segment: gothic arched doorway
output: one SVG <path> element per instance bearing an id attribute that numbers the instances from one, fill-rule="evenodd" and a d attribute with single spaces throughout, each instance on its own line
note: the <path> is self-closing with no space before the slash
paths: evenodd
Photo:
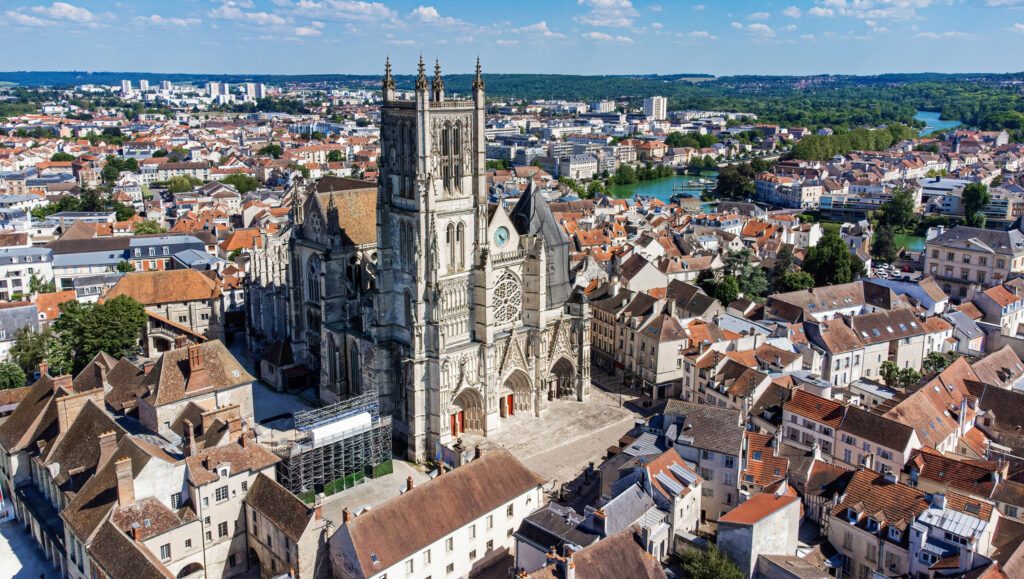
<path id="1" fill-rule="evenodd" d="M 451 433 L 453 437 L 468 431 L 484 432 L 484 408 L 482 396 L 476 389 L 467 388 L 461 391 L 451 405 L 449 422 Z"/>
<path id="2" fill-rule="evenodd" d="M 506 394 L 502 404 L 504 411 L 504 416 L 509 416 L 513 415 L 517 412 L 528 412 L 532 410 L 533 406 L 533 399 L 531 382 L 528 375 L 520 369 L 515 370 L 505 379 L 504 386 Z"/>
<path id="3" fill-rule="evenodd" d="M 570 361 L 563 357 L 558 360 L 552 368 L 550 377 L 551 383 L 551 396 L 559 398 L 576 398 L 576 374 L 575 369 Z"/>

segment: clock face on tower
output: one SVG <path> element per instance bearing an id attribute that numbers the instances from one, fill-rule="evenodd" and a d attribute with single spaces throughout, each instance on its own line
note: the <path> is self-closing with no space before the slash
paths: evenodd
<path id="1" fill-rule="evenodd" d="M 506 227 L 502 226 L 495 230 L 493 238 L 495 244 L 500 248 L 504 247 L 507 243 L 509 239 L 509 231 Z"/>

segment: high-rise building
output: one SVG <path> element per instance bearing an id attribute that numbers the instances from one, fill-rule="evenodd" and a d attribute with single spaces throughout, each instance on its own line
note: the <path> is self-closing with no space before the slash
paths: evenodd
<path id="1" fill-rule="evenodd" d="M 664 120 L 667 116 L 667 98 L 662 96 L 653 96 L 645 99 L 643 104 L 644 108 L 644 115 L 650 119 L 655 120 Z"/>
<path id="2" fill-rule="evenodd" d="M 603 100 L 599 101 L 593 101 L 589 104 L 590 112 L 599 113 L 604 113 L 613 112 L 615 109 L 615 102 L 611 100 Z"/>
<path id="3" fill-rule="evenodd" d="M 265 84 L 249 82 L 250 83 L 245 83 L 244 88 L 247 99 L 252 100 L 265 98 L 266 94 L 266 89 Z"/>
<path id="4" fill-rule="evenodd" d="M 139 81 L 139 88 L 140 92 L 147 92 L 149 89 L 149 81 L 144 79 L 143 79 Z"/>
<path id="5" fill-rule="evenodd" d="M 130 80 L 121 80 L 121 93 L 124 95 L 130 94 L 132 91 L 132 84 Z"/>
<path id="6" fill-rule="evenodd" d="M 222 83 L 215 81 L 211 81 L 207 83 L 207 92 L 210 97 L 215 97 L 223 94 L 223 90 Z"/>
<path id="7" fill-rule="evenodd" d="M 160 82 L 160 87 L 161 91 L 170 91 L 172 87 L 172 83 L 168 80 L 164 80 Z"/>

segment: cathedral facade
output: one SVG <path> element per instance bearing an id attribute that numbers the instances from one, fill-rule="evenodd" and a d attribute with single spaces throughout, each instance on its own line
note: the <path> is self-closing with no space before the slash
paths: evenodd
<path id="1" fill-rule="evenodd" d="M 410 459 L 425 461 L 466 432 L 489 435 L 518 413 L 540 416 L 550 401 L 561 398 L 583 401 L 590 395 L 590 312 L 583 295 L 571 289 L 568 240 L 540 194 L 529 188 L 513 208 L 489 204 L 485 176 L 485 94 L 478 62 L 470 99 L 449 99 L 439 67 L 429 81 L 421 58 L 413 99 L 399 99 L 388 63 L 383 81 L 378 182 L 373 193 L 349 179 L 307 186 L 295 201 L 301 208 L 292 232 L 289 270 L 291 349 L 319 380 L 320 398 L 329 403 L 375 388 L 383 410 L 393 416 L 396 449 L 404 449 Z M 374 205 L 373 215 L 366 214 L 370 194 Z M 375 223 L 372 237 L 366 228 Z"/>

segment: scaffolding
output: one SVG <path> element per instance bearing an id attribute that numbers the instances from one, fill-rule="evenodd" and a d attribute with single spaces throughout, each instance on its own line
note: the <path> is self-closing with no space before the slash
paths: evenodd
<path id="1" fill-rule="evenodd" d="M 380 416 L 376 393 L 369 393 L 321 408 L 294 414 L 295 427 L 298 435 L 297 439 L 272 448 L 281 459 L 277 467 L 277 481 L 294 494 L 305 495 L 322 492 L 329 495 L 354 485 L 364 478 L 376 476 L 391 470 L 383 466 L 389 464 L 392 457 L 392 426 L 390 416 Z"/>

